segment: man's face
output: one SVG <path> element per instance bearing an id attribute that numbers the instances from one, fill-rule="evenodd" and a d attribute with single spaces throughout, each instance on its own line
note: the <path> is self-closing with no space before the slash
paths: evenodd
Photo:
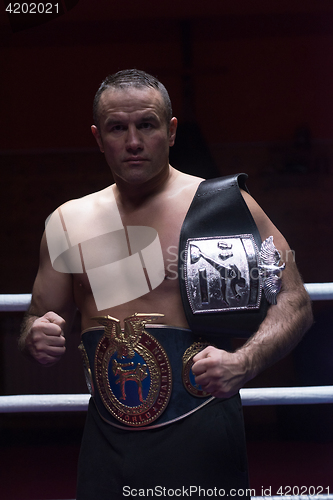
<path id="1" fill-rule="evenodd" d="M 164 176 L 169 167 L 169 147 L 174 144 L 177 125 L 177 121 L 174 117 L 169 124 L 166 123 L 163 100 L 159 91 L 151 88 L 138 88 L 130 87 L 126 89 L 108 89 L 102 93 L 99 103 L 99 130 L 92 125 L 92 132 L 111 169 L 114 179 L 118 183 L 141 184 Z"/>

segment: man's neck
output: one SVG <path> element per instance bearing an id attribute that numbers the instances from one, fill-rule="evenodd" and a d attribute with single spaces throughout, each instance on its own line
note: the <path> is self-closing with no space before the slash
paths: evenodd
<path id="1" fill-rule="evenodd" d="M 151 198 L 159 194 L 168 189 L 173 181 L 176 177 L 178 172 L 174 168 L 169 165 L 168 168 L 163 170 L 159 175 L 144 183 L 132 184 L 124 182 L 120 179 L 116 180 L 114 187 L 114 191 L 117 201 L 121 204 L 124 209 L 133 209 L 143 204 Z"/>

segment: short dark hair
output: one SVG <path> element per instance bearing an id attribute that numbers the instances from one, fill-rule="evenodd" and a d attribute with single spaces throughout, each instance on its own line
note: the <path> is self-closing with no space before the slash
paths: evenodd
<path id="1" fill-rule="evenodd" d="M 167 125 L 172 117 L 172 107 L 170 98 L 168 92 L 163 84 L 155 77 L 143 71 L 135 69 L 130 69 L 128 70 L 123 70 L 108 76 L 104 79 L 95 95 L 93 103 L 93 117 L 94 123 L 99 129 L 99 116 L 98 107 L 100 98 L 103 92 L 109 88 L 120 89 L 125 89 L 130 87 L 141 88 L 152 88 L 158 90 L 162 96 L 164 104 L 164 112 Z"/>

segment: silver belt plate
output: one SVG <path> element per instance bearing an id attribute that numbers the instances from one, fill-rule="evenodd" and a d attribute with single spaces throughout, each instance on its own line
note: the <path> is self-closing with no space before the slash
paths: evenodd
<path id="1" fill-rule="evenodd" d="M 212 313 L 228 311 L 259 309 L 262 290 L 262 279 L 260 271 L 260 257 L 258 249 L 252 234 L 242 234 L 242 235 L 188 239 L 185 250 L 185 280 L 188 298 L 193 314 Z"/>

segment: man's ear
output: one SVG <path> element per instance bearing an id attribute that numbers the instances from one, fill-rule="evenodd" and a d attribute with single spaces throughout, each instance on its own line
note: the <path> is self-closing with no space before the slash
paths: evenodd
<path id="1" fill-rule="evenodd" d="M 178 121 L 176 117 L 174 117 L 170 120 L 169 129 L 169 145 L 170 147 L 174 145 L 176 136 L 176 132 L 178 123 Z"/>
<path id="2" fill-rule="evenodd" d="M 98 129 L 95 125 L 92 125 L 91 128 L 92 133 L 95 138 L 96 141 L 98 145 L 101 152 L 104 153 L 103 143 Z"/>

